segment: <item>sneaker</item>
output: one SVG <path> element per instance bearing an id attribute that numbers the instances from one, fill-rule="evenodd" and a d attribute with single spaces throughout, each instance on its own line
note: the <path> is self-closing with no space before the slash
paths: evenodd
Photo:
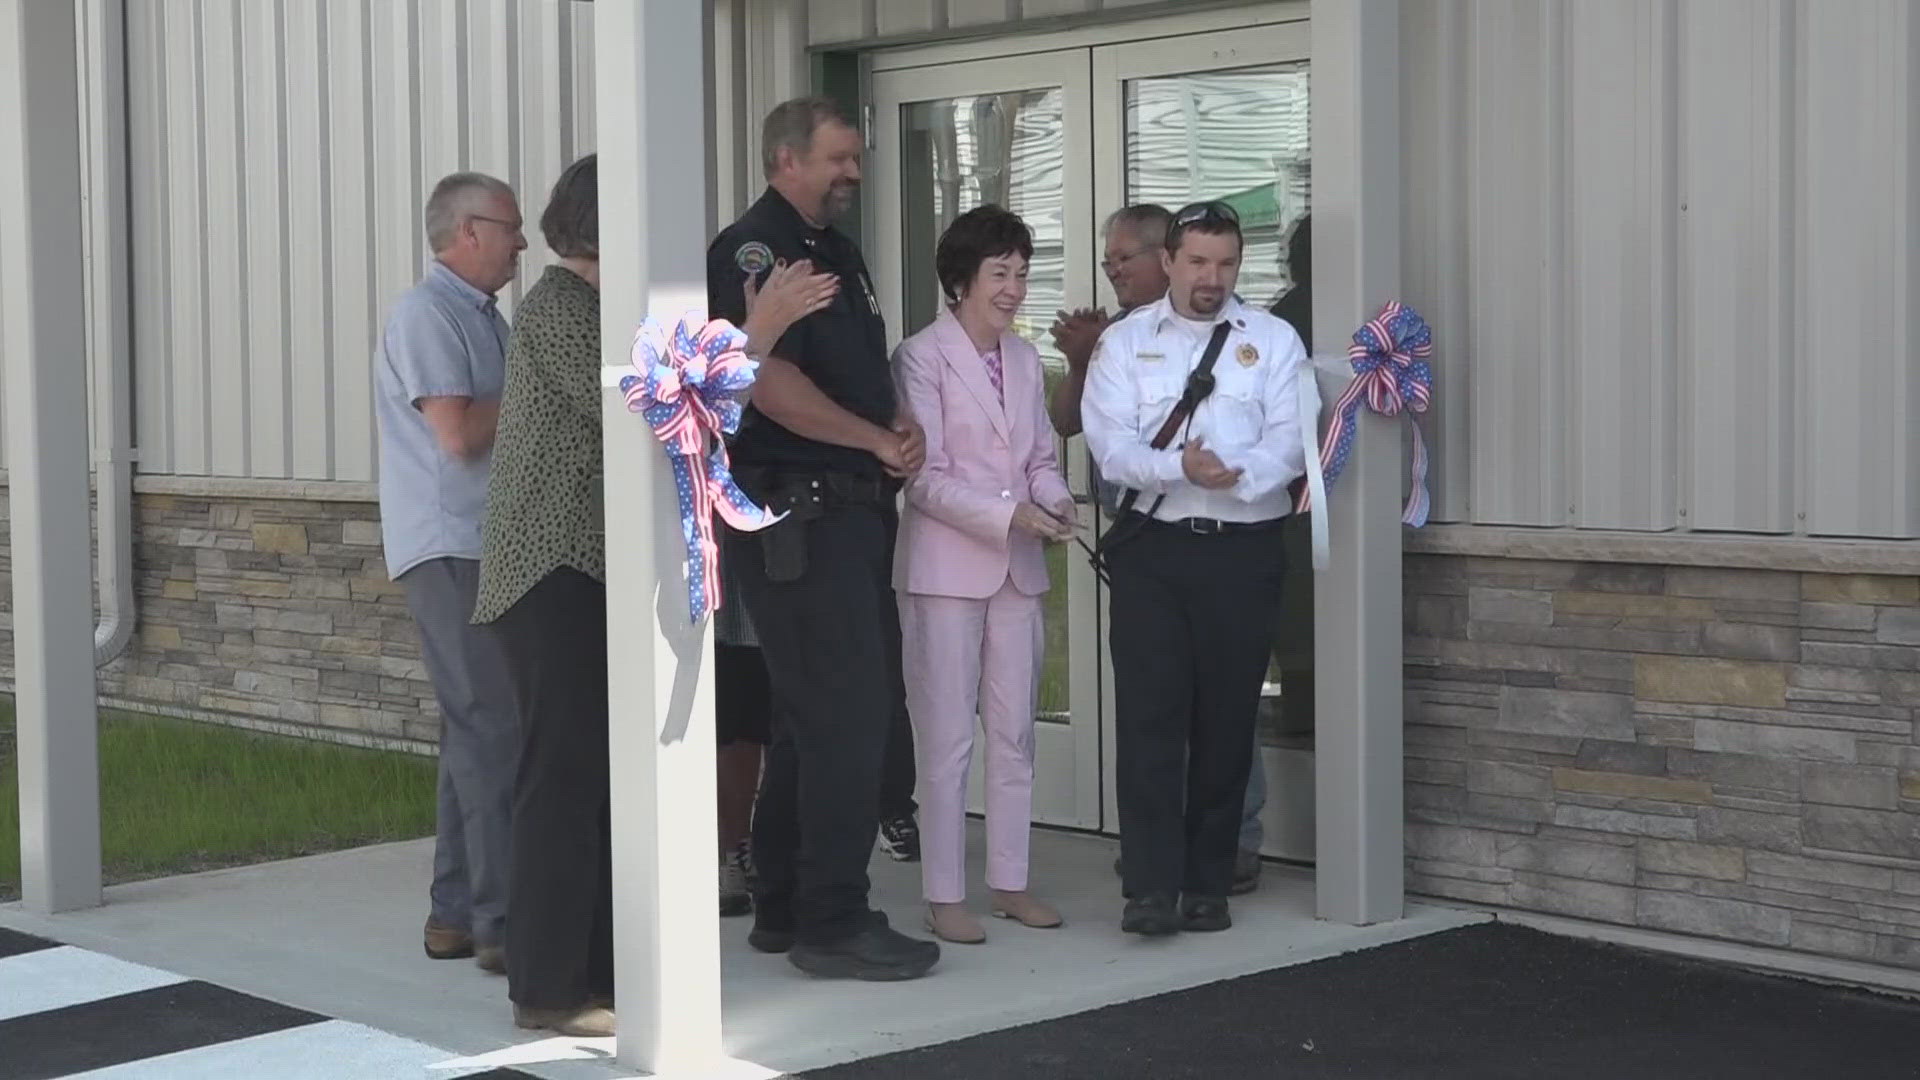
<path id="1" fill-rule="evenodd" d="M 940 958 L 940 949 L 936 943 L 907 937 L 883 925 L 870 926 L 847 938 L 824 944 L 797 942 L 788 954 L 789 963 L 807 973 L 822 978 L 849 978 L 867 981 L 903 981 L 923 977 Z"/>
<path id="2" fill-rule="evenodd" d="M 921 858 L 920 835 L 915 819 L 909 814 L 883 821 L 879 827 L 879 848 L 889 859 L 901 862 L 918 862 Z"/>
<path id="3" fill-rule="evenodd" d="M 749 842 L 744 841 L 722 857 L 719 866 L 719 915 L 724 917 L 744 916 L 752 911 L 750 887 L 750 865 Z"/>

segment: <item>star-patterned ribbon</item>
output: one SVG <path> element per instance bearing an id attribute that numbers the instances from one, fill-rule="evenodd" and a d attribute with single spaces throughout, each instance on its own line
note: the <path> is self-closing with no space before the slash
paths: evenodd
<path id="1" fill-rule="evenodd" d="M 1406 412 L 1413 431 L 1412 483 L 1401 521 L 1408 526 L 1421 527 L 1427 522 L 1430 504 L 1426 481 L 1429 460 L 1417 416 L 1428 409 L 1432 397 L 1431 329 L 1414 309 L 1393 300 L 1354 335 L 1347 355 L 1356 374 L 1334 406 L 1333 416 L 1321 450 L 1326 487 L 1330 488 L 1349 458 L 1357 429 L 1356 409 L 1363 400 L 1374 413 L 1391 418 Z M 1298 509 L 1310 510 L 1311 496 L 1303 491 Z"/>
<path id="2" fill-rule="evenodd" d="M 725 320 L 708 321 L 691 311 L 683 316 L 670 334 L 649 316 L 637 332 L 630 360 L 636 372 L 619 381 L 629 411 L 640 413 L 667 450 L 673 472 L 688 563 L 688 587 L 691 621 L 695 623 L 722 605 L 719 554 L 713 519 L 716 513 L 732 528 L 751 533 L 782 519 L 751 500 L 732 479 L 724 436 L 737 430 L 747 392 L 755 380 L 758 364 L 745 355 L 746 335 Z"/>

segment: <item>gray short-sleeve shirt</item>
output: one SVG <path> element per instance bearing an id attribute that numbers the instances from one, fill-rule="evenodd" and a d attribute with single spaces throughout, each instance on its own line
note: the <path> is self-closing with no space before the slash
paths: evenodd
<path id="1" fill-rule="evenodd" d="M 504 383 L 507 324 L 492 298 L 435 260 L 421 281 L 394 304 L 378 343 L 374 365 L 375 403 L 380 441 L 379 491 L 385 556 L 390 576 L 396 579 L 421 562 L 440 557 L 479 559 L 491 455 L 461 461 L 443 451 L 417 402 L 428 397 L 467 397 L 477 401 L 499 400 Z"/>

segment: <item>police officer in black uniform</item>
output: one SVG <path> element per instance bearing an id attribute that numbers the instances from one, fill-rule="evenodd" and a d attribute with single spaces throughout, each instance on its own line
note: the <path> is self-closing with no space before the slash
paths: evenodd
<path id="1" fill-rule="evenodd" d="M 795 966 L 817 976 L 888 980 L 919 978 L 938 961 L 938 945 L 899 934 L 869 904 L 867 866 L 877 829 L 883 769 L 899 677 L 898 615 L 890 582 L 898 482 L 918 469 L 924 457 L 924 436 L 897 405 L 881 315 L 860 250 L 829 223 L 848 207 L 859 182 L 862 136 L 842 108 L 826 98 L 804 98 L 778 105 L 764 122 L 763 163 L 770 187 L 708 250 L 709 313 L 738 322 L 744 315 L 743 275 L 802 259 L 841 277 L 832 305 L 795 323 L 764 360 L 732 454 L 735 474 L 748 494 L 788 517 L 760 533 L 727 537 L 724 559 L 758 632 L 778 708 L 752 829 L 759 879 L 750 944 L 764 952 L 784 952 Z"/>

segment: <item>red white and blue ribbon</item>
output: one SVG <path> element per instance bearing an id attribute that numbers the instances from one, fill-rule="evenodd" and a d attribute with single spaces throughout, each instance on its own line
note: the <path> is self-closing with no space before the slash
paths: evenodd
<path id="1" fill-rule="evenodd" d="M 1331 487 L 1348 460 L 1357 431 L 1357 408 L 1362 401 L 1376 414 L 1391 418 L 1406 413 L 1413 429 L 1412 485 L 1402 517 L 1403 524 L 1419 528 L 1427 522 L 1431 502 L 1427 487 L 1428 456 L 1417 417 L 1428 410 L 1432 397 L 1431 329 L 1414 309 L 1393 300 L 1354 335 L 1347 355 L 1355 376 L 1334 406 L 1332 419 L 1321 450 L 1326 487 Z M 1310 509 L 1311 495 L 1303 492 L 1300 510 Z"/>
<path id="2" fill-rule="evenodd" d="M 748 390 L 755 380 L 758 364 L 745 355 L 746 335 L 725 320 L 708 321 L 691 311 L 683 316 L 670 334 L 649 316 L 637 332 L 630 360 L 636 372 L 619 381 L 629 411 L 640 412 L 667 451 L 673 473 L 688 562 L 688 585 L 691 620 L 696 623 L 722 605 L 719 556 L 714 523 L 716 514 L 735 530 L 753 532 L 781 519 L 754 502 L 733 482 L 724 436 L 737 430 Z"/>

